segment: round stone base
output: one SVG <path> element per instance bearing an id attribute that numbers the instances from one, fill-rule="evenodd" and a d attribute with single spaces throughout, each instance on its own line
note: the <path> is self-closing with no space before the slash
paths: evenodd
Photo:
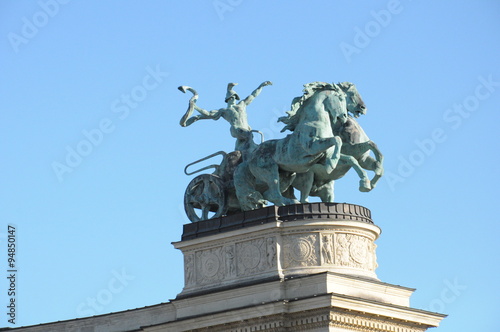
<path id="1" fill-rule="evenodd" d="M 184 226 L 183 240 L 173 244 L 184 253 L 185 269 L 185 286 L 182 295 L 224 287 L 238 286 L 270 279 L 281 279 L 327 272 L 332 272 L 378 280 L 375 272 L 376 266 L 375 241 L 380 234 L 380 228 L 373 224 L 369 210 L 361 206 L 344 203 L 312 203 L 280 207 L 273 206 L 236 215 L 192 223 Z"/>

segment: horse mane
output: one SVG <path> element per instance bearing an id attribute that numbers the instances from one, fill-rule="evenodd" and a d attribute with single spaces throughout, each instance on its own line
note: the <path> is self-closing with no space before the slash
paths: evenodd
<path id="1" fill-rule="evenodd" d="M 311 97 L 313 96 L 315 92 L 326 90 L 340 90 L 334 83 L 318 82 L 314 82 L 310 83 L 304 84 L 304 92 L 302 96 L 293 98 L 291 105 L 291 110 L 286 112 L 288 116 L 280 117 L 277 122 L 283 122 L 286 126 L 280 131 L 283 132 L 287 130 L 294 131 L 299 122 L 304 103 Z"/>

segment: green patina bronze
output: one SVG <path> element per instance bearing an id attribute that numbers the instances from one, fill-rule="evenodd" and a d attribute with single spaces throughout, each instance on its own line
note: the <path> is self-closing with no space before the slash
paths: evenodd
<path id="1" fill-rule="evenodd" d="M 202 174 L 193 179 L 187 188 L 184 199 L 185 208 L 190 220 L 195 221 L 261 208 L 269 202 L 280 206 L 307 202 L 309 196 L 319 196 L 323 202 L 333 202 L 334 194 L 334 181 L 345 175 L 350 168 L 354 169 L 360 177 L 360 191 L 366 192 L 372 190 L 383 173 L 383 157 L 376 145 L 368 137 L 355 118 L 366 113 L 366 107 L 354 84 L 346 82 L 336 84 L 321 82 L 305 83 L 303 95 L 292 100 L 291 110 L 278 120 L 286 125 L 282 131 L 288 130 L 292 133 L 281 139 L 265 141 L 258 145 L 254 143 L 251 129 L 248 123 L 246 108 L 261 91 L 262 87 L 273 84 L 266 80 L 246 98 L 238 103 L 239 97 L 233 89 L 236 84 L 232 83 L 228 84 L 226 96 L 227 107 L 212 111 L 207 111 L 195 105 L 199 94 L 193 89 L 186 86 L 178 87 L 182 92 L 191 91 L 193 95 L 189 102 L 188 110 L 180 121 L 181 126 L 187 126 L 201 119 L 218 119 L 222 117 L 230 123 L 230 133 L 236 140 L 235 151 L 228 154 L 222 151 L 190 164 L 186 168 L 219 153 L 224 156 L 221 165 L 212 165 L 187 174 L 192 174 L 210 167 L 216 168 L 212 174 Z M 370 181 L 364 169 L 374 171 L 374 177 Z M 294 188 L 301 192 L 300 203 L 294 194 Z M 198 115 L 192 115 L 194 110 L 199 111 Z"/>
<path id="2" fill-rule="evenodd" d="M 332 126 L 333 134 L 341 138 L 342 143 L 338 158 L 337 166 L 330 172 L 320 163 L 313 165 L 308 172 L 297 173 L 296 177 L 291 186 L 297 189 L 301 192 L 300 202 L 304 203 L 308 202 L 308 196 L 316 196 L 320 197 L 322 202 L 334 202 L 334 180 L 341 179 L 352 167 L 360 178 L 360 183 L 359 190 L 363 192 L 368 192 L 373 189 L 380 178 L 383 174 L 383 156 L 375 143 L 370 140 L 355 118 L 367 113 L 366 107 L 354 84 L 347 82 L 337 84 L 346 95 L 347 105 L 347 111 L 352 114 L 344 124 L 337 123 Z M 374 171 L 374 176 L 371 181 L 364 169 Z M 278 120 L 287 124 L 285 117 Z M 370 151 L 374 154 L 375 158 L 370 156 Z M 287 125 L 283 130 L 290 129 Z"/>
<path id="3" fill-rule="evenodd" d="M 227 106 L 218 110 L 208 111 L 197 106 L 196 102 L 198 95 L 194 89 L 184 86 L 178 87 L 182 92 L 191 91 L 194 95 L 191 99 L 188 109 L 186 113 L 181 120 L 180 125 L 186 127 L 199 120 L 206 119 L 218 120 L 222 118 L 229 122 L 230 126 L 230 132 L 232 137 L 236 138 L 235 150 L 242 151 L 244 158 L 255 149 L 256 145 L 253 140 L 252 130 L 248 123 L 246 108 L 260 93 L 263 87 L 273 84 L 269 81 L 265 81 L 247 97 L 239 102 L 240 98 L 233 88 L 238 83 L 229 83 L 227 89 L 225 101 Z M 200 114 L 192 116 L 193 110 L 197 110 Z"/>

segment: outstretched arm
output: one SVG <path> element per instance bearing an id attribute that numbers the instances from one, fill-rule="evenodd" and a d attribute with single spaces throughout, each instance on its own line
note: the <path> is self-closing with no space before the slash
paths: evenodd
<path id="1" fill-rule="evenodd" d="M 249 105 L 254 99 L 256 97 L 259 95 L 263 87 L 268 85 L 272 85 L 272 82 L 268 81 L 264 81 L 266 82 L 261 83 L 259 87 L 253 91 L 250 95 L 243 100 L 241 101 L 247 105 Z"/>
<path id="2" fill-rule="evenodd" d="M 219 110 L 208 111 L 199 107 L 196 105 L 194 105 L 194 109 L 198 111 L 202 116 L 202 118 L 214 118 L 216 121 L 219 117 L 220 118 Z"/>
<path id="3" fill-rule="evenodd" d="M 219 110 L 207 111 L 195 105 L 194 108 L 196 110 L 201 114 L 192 116 L 186 121 L 185 126 L 188 126 L 195 122 L 199 120 L 206 119 L 210 119 L 217 120 L 221 117 L 222 113 L 221 110 Z"/>
<path id="4" fill-rule="evenodd" d="M 192 88 L 188 86 L 179 86 L 178 89 L 185 94 L 187 90 L 193 93 L 193 95 L 190 99 L 188 109 L 181 119 L 179 124 L 184 127 L 188 126 L 198 120 L 203 119 L 212 119 L 217 120 L 221 117 L 222 113 L 222 109 L 218 110 L 208 111 L 199 107 L 196 103 L 198 99 L 198 93 Z M 194 110 L 199 111 L 200 115 L 191 116 Z"/>

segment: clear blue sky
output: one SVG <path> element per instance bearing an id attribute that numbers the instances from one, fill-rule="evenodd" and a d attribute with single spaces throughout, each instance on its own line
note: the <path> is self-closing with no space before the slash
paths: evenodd
<path id="1" fill-rule="evenodd" d="M 183 211 L 183 192 L 191 179 L 182 172 L 187 163 L 220 150 L 231 151 L 234 143 L 226 121 L 200 121 L 185 129 L 178 125 L 190 98 L 177 90 L 178 85 L 190 85 L 199 91 L 199 106 L 212 110 L 223 106 L 227 82 L 238 82 L 237 92 L 244 97 L 265 80 L 273 81 L 248 108 L 250 126 L 265 133 L 267 139 L 283 137 L 275 120 L 286 111 L 292 98 L 301 94 L 302 85 L 312 81 L 355 82 L 369 109 L 359 122 L 385 155 L 386 176 L 375 190 L 368 194 L 357 191 L 357 177 L 353 173 L 336 182 L 336 200 L 367 206 L 383 232 L 378 242 L 378 277 L 385 282 L 417 288 L 411 306 L 449 314 L 438 331 L 498 331 L 499 219 L 498 187 L 500 99 L 500 3 L 496 1 L 366 1 L 361 3 L 344 1 L 82 1 L 0 1 L 0 133 L 1 137 L 0 234 L 0 276 L 7 275 L 7 225 L 15 225 L 17 238 L 17 327 L 135 308 L 169 301 L 183 289 L 183 256 L 169 243 L 180 240 L 183 224 L 188 222 Z M 13 326 L 6 321 L 8 279 L 1 277 L 0 290 L 0 326 Z M 100 300 L 93 307 L 88 302 L 100 295 Z"/>

